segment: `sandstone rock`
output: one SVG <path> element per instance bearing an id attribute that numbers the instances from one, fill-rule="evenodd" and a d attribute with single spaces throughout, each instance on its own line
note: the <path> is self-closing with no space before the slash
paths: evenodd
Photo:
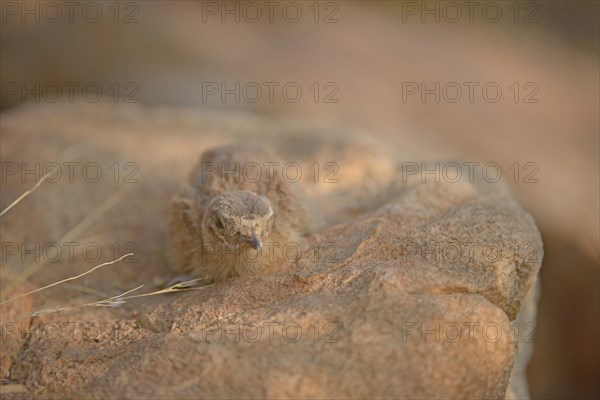
<path id="1" fill-rule="evenodd" d="M 10 379 L 10 370 L 28 340 L 28 336 L 36 329 L 32 325 L 32 319 L 26 315 L 35 310 L 36 298 L 35 294 L 23 297 L 18 297 L 38 288 L 29 282 L 25 282 L 15 287 L 11 292 L 15 300 L 1 306 L 0 317 L 0 333 L 1 337 L 0 346 L 0 379 L 4 381 Z M 15 276 L 9 271 L 2 271 L 0 286 L 2 294 L 7 293 L 8 286 L 11 282 L 15 282 Z"/>
<path id="2" fill-rule="evenodd" d="M 83 284 L 112 296 L 143 284 L 171 275 L 167 258 L 169 201 L 201 150 L 215 144 L 250 139 L 267 143 L 285 159 L 298 162 L 306 172 L 315 163 L 337 162 L 340 171 L 338 184 L 314 183 L 311 176 L 303 176 L 302 183 L 324 217 L 321 228 L 298 244 L 302 252 L 289 260 L 283 273 L 235 279 L 189 292 L 139 298 L 117 308 L 84 308 L 42 316 L 43 324 L 66 327 L 56 336 L 33 337 L 11 368 L 11 377 L 37 397 L 270 398 L 298 397 L 307 398 L 505 398 L 521 342 L 518 329 L 520 309 L 534 285 L 541 262 L 542 242 L 534 222 L 499 184 L 400 181 L 401 156 L 347 132 L 332 132 L 325 126 L 308 125 L 291 133 L 285 122 L 269 122 L 250 115 L 100 104 L 33 107 L 6 113 L 2 119 L 2 160 L 54 160 L 64 149 L 75 145 L 77 161 L 98 162 L 104 169 L 117 161 L 137 163 L 140 181 L 114 202 L 102 203 L 126 184 L 103 179 L 94 184 L 61 182 L 41 188 L 3 218 L 2 237 L 43 241 L 59 240 L 87 216 L 96 217 L 77 232 L 79 239 L 94 237 L 102 244 L 136 242 L 138 263 L 111 265 L 83 279 Z M 89 269 L 89 260 L 78 260 L 59 267 L 43 268 L 30 279 L 37 284 L 46 284 Z M 73 290 L 51 290 L 39 294 L 44 306 L 86 303 L 94 299 Z M 2 206 L 19 194 L 24 185 L 12 179 L 3 191 Z M 3 222 L 26 217 L 37 222 L 27 227 Z M 25 149 L 18 144 L 34 138 L 38 144 Z M 21 265 L 13 259 L 2 268 L 18 269 Z M 522 367 L 512 378 L 521 378 Z"/>

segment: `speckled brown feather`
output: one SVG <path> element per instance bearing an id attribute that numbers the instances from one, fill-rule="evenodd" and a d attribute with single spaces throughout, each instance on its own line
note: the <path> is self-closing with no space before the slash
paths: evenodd
<path id="1" fill-rule="evenodd" d="M 217 281 L 233 276 L 253 275 L 282 262 L 283 256 L 282 251 L 284 244 L 296 241 L 309 230 L 308 214 L 299 184 L 286 181 L 282 175 L 281 168 L 284 163 L 260 146 L 230 145 L 208 150 L 203 154 L 178 194 L 173 200 L 171 229 L 172 257 L 175 269 L 179 272 L 189 273 Z M 228 245 L 214 231 L 209 225 L 211 220 L 205 214 L 210 211 L 208 207 L 224 207 L 213 202 L 218 196 L 221 200 L 224 194 L 238 200 L 228 206 L 233 219 L 243 217 L 248 202 L 256 200 L 261 196 L 267 197 L 275 217 L 268 238 L 264 238 L 266 245 L 258 254 L 251 249 L 236 251 L 222 250 Z M 223 245 L 216 254 L 211 254 L 215 249 L 208 246 Z M 256 173 L 257 165 L 261 171 L 260 179 Z M 236 170 L 240 173 L 225 173 Z M 247 165 L 246 174 L 242 173 Z M 259 230 L 267 227 L 259 226 Z"/>

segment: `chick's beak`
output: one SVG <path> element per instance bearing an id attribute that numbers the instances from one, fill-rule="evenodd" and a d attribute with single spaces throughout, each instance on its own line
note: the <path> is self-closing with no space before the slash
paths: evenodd
<path id="1" fill-rule="evenodd" d="M 254 227 L 252 227 L 249 233 L 251 234 L 247 235 L 249 234 L 242 235 L 242 239 L 254 249 L 258 251 L 261 247 L 261 242 L 259 237 Z"/>
<path id="2" fill-rule="evenodd" d="M 255 250 L 259 250 L 261 246 L 261 244 L 260 240 L 257 235 L 254 229 L 252 229 L 251 237 L 251 241 L 250 242 L 252 246 Z"/>

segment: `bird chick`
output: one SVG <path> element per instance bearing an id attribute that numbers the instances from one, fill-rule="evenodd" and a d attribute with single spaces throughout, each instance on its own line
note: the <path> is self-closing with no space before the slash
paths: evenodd
<path id="1" fill-rule="evenodd" d="M 281 172 L 282 163 L 277 160 L 264 148 L 253 146 L 230 145 L 212 149 L 205 152 L 172 203 L 171 241 L 173 266 L 179 273 L 190 273 L 216 282 L 229 277 L 252 275 L 268 270 L 280 264 L 285 256 L 283 250 L 287 244 L 298 240 L 308 229 L 307 212 L 298 185 L 285 180 Z"/>

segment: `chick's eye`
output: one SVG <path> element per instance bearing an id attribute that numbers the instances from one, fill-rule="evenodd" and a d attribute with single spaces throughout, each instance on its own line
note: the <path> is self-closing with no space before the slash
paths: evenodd
<path id="1" fill-rule="evenodd" d="M 221 217 L 217 217 L 215 221 L 215 226 L 219 229 L 224 229 L 224 225 Z"/>

